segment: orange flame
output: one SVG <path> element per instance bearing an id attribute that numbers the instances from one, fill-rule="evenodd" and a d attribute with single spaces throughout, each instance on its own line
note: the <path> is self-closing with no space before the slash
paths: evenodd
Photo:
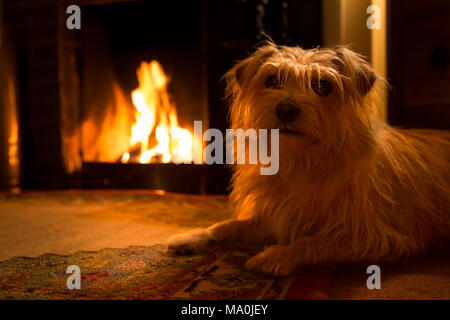
<path id="1" fill-rule="evenodd" d="M 167 90 L 168 79 L 161 66 L 157 61 L 154 60 L 149 63 L 143 61 L 137 72 L 139 87 L 131 92 L 132 101 L 136 110 L 135 113 L 136 120 L 132 127 L 132 132 L 129 151 L 122 154 L 121 162 L 126 163 L 133 159 L 141 163 L 161 162 L 165 163 L 172 162 L 182 163 L 183 162 L 191 162 L 193 158 L 193 136 L 191 132 L 178 126 L 178 120 L 176 110 L 174 104 L 170 102 L 169 96 Z M 157 144 L 152 147 L 152 140 Z"/>

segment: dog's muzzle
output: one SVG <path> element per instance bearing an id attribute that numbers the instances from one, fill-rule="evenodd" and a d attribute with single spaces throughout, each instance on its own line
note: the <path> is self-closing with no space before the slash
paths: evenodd
<path id="1" fill-rule="evenodd" d="M 294 102 L 290 100 L 284 100 L 279 103 L 276 107 L 275 111 L 277 118 L 281 121 L 286 124 L 292 122 L 297 118 L 301 111 L 299 106 Z"/>

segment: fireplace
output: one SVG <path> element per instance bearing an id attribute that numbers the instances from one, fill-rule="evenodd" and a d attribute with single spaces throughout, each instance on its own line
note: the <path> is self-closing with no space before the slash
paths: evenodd
<path id="1" fill-rule="evenodd" d="M 159 189 L 167 191 L 194 193 L 227 193 L 230 175 L 230 169 L 223 165 L 177 164 L 173 162 L 188 162 L 194 141 L 193 122 L 201 119 L 204 130 L 210 127 L 224 131 L 227 127 L 227 109 L 221 77 L 237 60 L 246 56 L 268 34 L 279 44 L 296 44 L 308 48 L 320 45 L 320 1 L 275 1 L 261 0 L 209 1 L 203 0 L 183 1 L 84 0 L 77 3 L 81 9 L 81 30 L 70 30 L 66 27 L 67 9 L 71 1 L 52 1 L 4 0 L 5 23 L 12 32 L 18 63 L 18 89 L 21 107 L 20 118 L 22 166 L 21 187 L 25 189 L 64 189 L 71 188 L 94 189 Z"/>
<path id="2" fill-rule="evenodd" d="M 187 3 L 143 2 L 142 1 L 84 7 L 84 25 L 81 31 L 81 130 L 81 152 L 82 168 L 81 179 L 83 188 L 147 188 L 199 193 L 225 191 L 226 181 L 216 183 L 219 189 L 206 191 L 207 168 L 201 164 L 174 164 L 174 162 L 192 162 L 193 150 L 193 122 L 200 119 L 205 127 L 209 127 L 209 113 L 215 112 L 208 109 L 207 64 L 204 18 L 204 3 L 197 1 Z M 221 170 L 225 176 L 226 170 Z"/>

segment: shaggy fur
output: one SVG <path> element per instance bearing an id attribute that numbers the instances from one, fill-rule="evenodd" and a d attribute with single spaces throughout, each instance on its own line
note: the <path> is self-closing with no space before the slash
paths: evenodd
<path id="1" fill-rule="evenodd" d="M 201 252 L 210 249 L 213 244 L 233 247 L 263 243 L 272 245 L 246 262 L 247 269 L 270 275 L 279 276 L 290 276 L 298 267 L 320 263 L 373 262 L 416 255 L 439 241 L 447 241 L 450 237 L 450 135 L 449 131 L 399 129 L 391 127 L 377 118 L 376 102 L 386 82 L 359 55 L 344 47 L 306 50 L 296 47 L 281 47 L 268 42 L 248 58 L 238 63 L 226 74 L 227 94 L 231 104 L 230 113 L 232 128 L 268 128 L 288 129 L 289 134 L 280 133 L 280 168 L 278 174 L 271 176 L 260 175 L 260 165 L 236 165 L 232 185 L 231 201 L 237 214 L 236 219 L 223 222 L 208 228 L 173 237 L 168 248 L 175 253 Z M 283 125 L 276 117 L 275 108 L 279 102 L 287 99 L 294 101 L 302 110 L 296 121 Z M 331 94 L 320 94 L 320 85 L 331 84 Z M 267 78 L 276 79 L 276 86 L 267 87 Z"/>

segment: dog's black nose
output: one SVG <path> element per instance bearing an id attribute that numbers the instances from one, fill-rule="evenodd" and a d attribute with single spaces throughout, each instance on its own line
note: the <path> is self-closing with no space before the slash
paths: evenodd
<path id="1" fill-rule="evenodd" d="M 288 123 L 294 121 L 296 118 L 300 113 L 300 108 L 295 102 L 287 100 L 283 101 L 281 101 L 276 107 L 275 111 L 278 118 L 280 120 L 284 123 Z"/>

